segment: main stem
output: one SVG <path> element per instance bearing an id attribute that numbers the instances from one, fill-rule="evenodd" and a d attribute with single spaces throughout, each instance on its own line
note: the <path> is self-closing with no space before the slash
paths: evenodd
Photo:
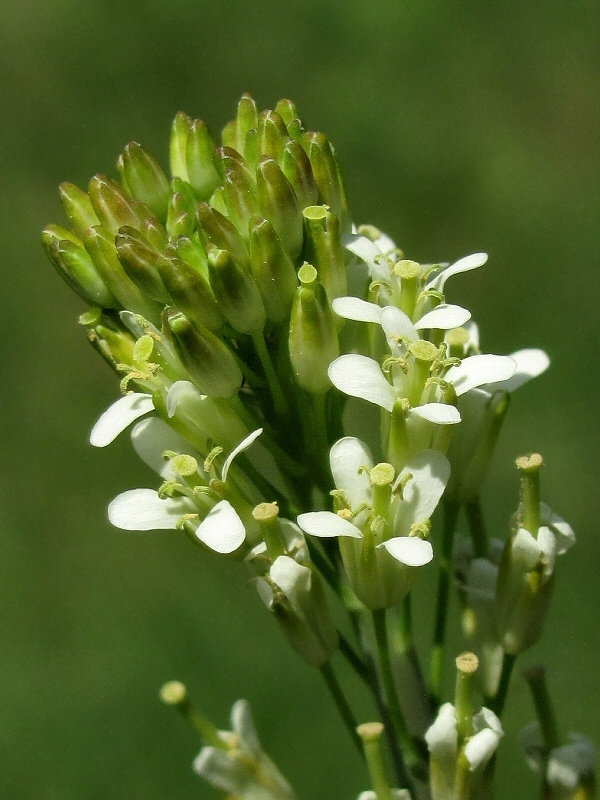
<path id="1" fill-rule="evenodd" d="M 372 611 L 377 647 L 378 659 L 387 705 L 395 733 L 399 742 L 405 764 L 404 769 L 405 773 L 402 777 L 406 784 L 406 788 L 410 788 L 411 782 L 406 766 L 413 772 L 418 772 L 421 765 L 421 759 L 406 724 L 399 702 L 392 670 L 387 631 L 385 609 L 376 609 Z"/>
<path id="2" fill-rule="evenodd" d="M 444 525 L 442 542 L 440 571 L 438 581 L 434 634 L 430 670 L 430 693 L 434 705 L 439 705 L 441 700 L 443 669 L 443 657 L 451 580 L 453 540 L 459 509 L 458 503 L 447 502 L 444 507 Z"/>
<path id="3" fill-rule="evenodd" d="M 330 662 L 326 662 L 321 668 L 321 672 L 332 697 L 341 715 L 350 736 L 361 756 L 364 758 L 364 754 L 362 742 L 356 731 L 357 724 L 356 720 L 336 677 Z"/>

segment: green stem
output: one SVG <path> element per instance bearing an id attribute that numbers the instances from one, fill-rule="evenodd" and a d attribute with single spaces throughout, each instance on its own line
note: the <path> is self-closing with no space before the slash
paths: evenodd
<path id="1" fill-rule="evenodd" d="M 354 648 L 342 633 L 338 631 L 340 651 L 360 679 L 368 685 L 370 684 L 371 676 L 367 665 L 362 660 Z"/>
<path id="2" fill-rule="evenodd" d="M 479 497 L 475 497 L 466 504 L 466 512 L 470 533 L 473 543 L 475 557 L 480 558 L 487 558 L 489 551 L 489 544 L 485 526 Z"/>
<path id="3" fill-rule="evenodd" d="M 252 335 L 252 340 L 257 354 L 260 360 L 272 397 L 276 413 L 280 416 L 286 415 L 289 411 L 287 402 L 284 395 L 276 372 L 272 363 L 264 337 L 262 330 Z"/>
<path id="4" fill-rule="evenodd" d="M 356 731 L 357 724 L 352 711 L 341 688 L 329 661 L 321 667 L 321 672 L 332 697 L 344 722 L 352 740 L 362 757 L 364 758 L 364 754 L 362 742 Z"/>
<path id="5" fill-rule="evenodd" d="M 444 525 L 441 552 L 441 560 L 436 603 L 436 613 L 430 671 L 430 693 L 433 702 L 436 706 L 440 704 L 442 691 L 443 661 L 446 627 L 451 580 L 452 558 L 452 550 L 456 523 L 460 506 L 452 502 L 447 502 L 444 507 Z"/>
<path id="6" fill-rule="evenodd" d="M 504 653 L 501 674 L 498 689 L 496 694 L 493 698 L 486 700 L 486 705 L 500 718 L 503 711 L 514 666 L 517 656 L 512 654 Z"/>
<path id="7" fill-rule="evenodd" d="M 405 762 L 412 772 L 420 772 L 421 759 L 406 724 L 399 702 L 394 680 L 391 664 L 387 630 L 385 609 L 374 609 L 372 613 L 376 638 L 378 658 L 384 692 L 393 726 L 396 733 Z"/>

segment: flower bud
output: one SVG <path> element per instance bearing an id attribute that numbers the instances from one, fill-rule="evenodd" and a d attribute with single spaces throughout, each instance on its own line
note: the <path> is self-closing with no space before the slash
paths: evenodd
<path id="1" fill-rule="evenodd" d="M 261 113 L 258 120 L 258 135 L 259 151 L 261 155 L 271 158 L 279 163 L 283 150 L 289 139 L 288 133 L 285 124 L 279 114 L 273 111 L 268 110 Z"/>
<path id="2" fill-rule="evenodd" d="M 306 237 L 305 252 L 307 260 L 316 267 L 320 282 L 325 289 L 330 303 L 336 298 L 347 294 L 347 285 L 345 261 L 340 236 L 339 223 L 336 217 L 323 206 L 308 206 L 303 213 L 305 223 Z"/>
<path id="3" fill-rule="evenodd" d="M 301 252 L 303 240 L 303 227 L 302 218 L 293 188 L 274 159 L 266 157 L 259 162 L 257 173 L 257 186 L 259 206 L 262 214 L 271 222 L 284 248 L 292 258 L 296 258 Z"/>
<path id="4" fill-rule="evenodd" d="M 171 174 L 185 180 L 189 180 L 187 164 L 187 143 L 192 123 L 191 117 L 181 111 L 176 114 L 172 124 L 169 151 L 170 166 Z"/>
<path id="5" fill-rule="evenodd" d="M 324 393 L 332 386 L 327 372 L 330 364 L 339 354 L 339 347 L 332 312 L 328 302 L 326 292 L 317 279 L 317 272 L 312 265 L 305 263 L 298 272 L 301 285 L 295 292 L 290 320 L 289 349 L 294 376 L 298 385 L 307 391 L 316 394 Z"/>
<path id="6" fill-rule="evenodd" d="M 236 262 L 226 250 L 220 250 L 215 248 L 209 254 L 209 266 L 210 284 L 218 304 L 229 323 L 238 331 L 242 333 L 253 334 L 263 329 L 266 321 L 265 309 L 257 286 L 250 273 L 241 267 Z"/>
<path id="7" fill-rule="evenodd" d="M 299 564 L 290 556 L 280 555 L 274 562 L 267 576 L 258 579 L 257 588 L 264 603 L 274 614 L 288 640 L 297 653 L 311 665 L 319 668 L 329 661 L 338 646 L 338 635 L 330 614 L 322 583 L 318 574 L 306 566 Z"/>
<path id="8" fill-rule="evenodd" d="M 165 304 L 170 302 L 170 297 L 162 281 L 158 269 L 162 256 L 156 252 L 139 232 L 132 228 L 122 227 L 115 238 L 115 245 L 118 258 L 131 280 L 146 294 L 158 303 Z"/>
<path id="9" fill-rule="evenodd" d="M 132 202 L 115 182 L 102 175 L 96 175 L 91 180 L 89 186 L 89 195 L 93 209 L 101 222 L 114 236 L 122 226 L 128 226 L 138 229 L 140 225 L 140 219 L 133 206 Z"/>
<path id="10" fill-rule="evenodd" d="M 61 202 L 68 218 L 76 233 L 81 237 L 86 230 L 91 227 L 100 223 L 87 193 L 83 191 L 73 184 L 66 182 L 60 184 L 59 190 Z"/>
<path id="11" fill-rule="evenodd" d="M 258 213 L 258 204 L 255 191 L 255 187 L 242 168 L 237 167 L 228 170 L 225 176 L 223 190 L 223 195 L 227 208 L 229 217 L 243 238 L 247 241 L 249 237 L 249 220 Z"/>
<path id="12" fill-rule="evenodd" d="M 257 218 L 251 226 L 249 248 L 252 274 L 261 295 L 267 316 L 271 321 L 277 324 L 288 319 L 297 285 L 297 275 L 289 255 L 284 251 L 271 223 L 263 218 Z"/>
<path id="13" fill-rule="evenodd" d="M 145 296 L 127 274 L 117 256 L 113 235 L 102 226 L 94 226 L 84 233 L 83 242 L 86 250 L 89 254 L 105 284 L 114 296 L 123 307 L 141 315 L 153 322 L 160 320 L 160 308 L 149 298 Z"/>
<path id="14" fill-rule="evenodd" d="M 168 234 L 172 239 L 181 236 L 192 237 L 195 227 L 194 210 L 190 211 L 190 205 L 186 197 L 181 192 L 176 192 L 170 196 L 167 213 L 166 228 Z"/>
<path id="15" fill-rule="evenodd" d="M 275 108 L 275 112 L 280 116 L 286 126 L 287 127 L 293 120 L 298 118 L 298 112 L 294 102 L 286 98 L 282 98 L 278 102 Z"/>
<path id="16" fill-rule="evenodd" d="M 198 220 L 206 237 L 213 245 L 222 250 L 227 250 L 233 259 L 240 267 L 249 268 L 249 258 L 247 249 L 243 239 L 231 221 L 223 214 L 206 203 L 199 203 L 197 212 Z"/>
<path id="17" fill-rule="evenodd" d="M 227 172 L 231 170 L 242 171 L 250 183 L 255 183 L 255 175 L 247 162 L 240 152 L 232 147 L 224 146 L 216 150 L 214 156 L 214 161 L 216 169 L 222 181 L 225 179 Z"/>
<path id="18" fill-rule="evenodd" d="M 254 100 L 250 95 L 246 93 L 241 98 L 238 104 L 237 113 L 234 123 L 234 129 L 233 146 L 243 157 L 245 154 L 245 146 L 248 133 L 253 129 L 257 129 L 258 119 L 258 114 L 256 104 Z"/>
<path id="19" fill-rule="evenodd" d="M 219 397 L 226 398 L 234 396 L 240 388 L 242 381 L 242 374 L 232 354 L 223 341 L 201 325 L 195 325 L 181 312 L 176 309 L 168 309 L 164 315 L 165 327 L 181 361 L 188 371 L 192 380 L 202 392 L 210 397 Z"/>
<path id="20" fill-rule="evenodd" d="M 318 198 L 318 189 L 307 154 L 298 142 L 290 141 L 284 148 L 281 164 L 282 171 L 294 190 L 300 210 L 303 211 L 306 207 L 316 205 Z"/>
<path id="21" fill-rule="evenodd" d="M 324 134 L 311 132 L 303 135 L 301 143 L 307 153 L 319 191 L 319 202 L 329 206 L 332 212 L 340 222 L 341 232 L 345 234 L 350 233 L 350 222 L 345 194 L 338 165 L 332 147 Z"/>
<path id="22" fill-rule="evenodd" d="M 83 247 L 70 239 L 57 238 L 60 229 L 54 230 L 52 225 L 43 230 L 42 242 L 47 254 L 61 276 L 65 281 L 80 297 L 91 305 L 107 308 L 119 308 L 119 304 L 106 285 L 89 255 Z"/>
<path id="23" fill-rule="evenodd" d="M 157 267 L 163 283 L 174 302 L 192 322 L 202 324 L 211 331 L 218 332 L 223 327 L 224 319 L 208 283 L 200 272 L 196 270 L 185 261 L 173 254 L 161 259 Z M 174 248 L 174 253 L 178 252 L 178 248 Z"/>
<path id="24" fill-rule="evenodd" d="M 164 172 L 156 160 L 136 142 L 131 142 L 125 148 L 118 162 L 118 168 L 126 186 L 132 196 L 146 205 L 155 216 L 161 221 L 165 221 L 170 194 L 169 182 Z"/>
<path id="25" fill-rule="evenodd" d="M 205 123 L 198 119 L 191 123 L 187 137 L 185 161 L 187 170 L 187 179 L 200 200 L 207 200 L 212 194 L 219 183 L 219 178 L 213 162 L 214 143 Z"/>

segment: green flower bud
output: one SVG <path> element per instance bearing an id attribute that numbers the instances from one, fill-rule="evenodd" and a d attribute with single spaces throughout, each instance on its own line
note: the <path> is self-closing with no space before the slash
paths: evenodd
<path id="1" fill-rule="evenodd" d="M 151 217 L 144 221 L 140 227 L 140 231 L 154 249 L 158 252 L 162 252 L 168 243 L 168 237 L 164 226 L 157 220 Z"/>
<path id="2" fill-rule="evenodd" d="M 239 266 L 249 269 L 249 258 L 247 249 L 243 239 L 233 224 L 226 216 L 210 206 L 206 203 L 201 202 L 198 206 L 197 214 L 198 220 L 208 240 L 219 249 L 228 251 Z"/>
<path id="3" fill-rule="evenodd" d="M 210 397 L 230 398 L 236 394 L 242 384 L 242 374 L 232 354 L 223 341 L 201 325 L 195 325 L 181 312 L 176 309 L 167 309 L 164 316 L 165 332 L 170 333 L 170 337 L 180 359 L 188 371 L 192 380 L 202 392 Z"/>
<path id="4" fill-rule="evenodd" d="M 203 120 L 194 120 L 189 129 L 186 146 L 186 164 L 189 182 L 195 191 L 199 199 L 206 200 L 210 197 L 219 183 L 219 178 L 213 162 L 214 143 Z"/>
<path id="5" fill-rule="evenodd" d="M 89 186 L 89 196 L 94 210 L 103 225 L 115 236 L 120 227 L 127 226 L 138 229 L 140 225 L 140 219 L 134 208 L 132 202 L 115 182 L 102 175 L 96 175 L 91 180 Z"/>
<path id="6" fill-rule="evenodd" d="M 119 304 L 112 294 L 99 274 L 91 258 L 84 248 L 70 239 L 56 238 L 56 232 L 49 227 L 43 231 L 42 242 L 47 254 L 61 276 L 65 281 L 83 300 L 92 305 L 107 308 L 120 308 Z"/>
<path id="7" fill-rule="evenodd" d="M 252 97 L 246 93 L 241 98 L 238 104 L 237 114 L 234 123 L 234 144 L 232 145 L 240 154 L 245 155 L 245 150 L 246 139 L 250 130 L 257 128 L 258 120 L 258 114 L 256 104 Z"/>
<path id="8" fill-rule="evenodd" d="M 278 101 L 275 111 L 282 119 L 285 125 L 288 126 L 293 120 L 298 118 L 298 111 L 293 101 L 283 98 Z"/>
<path id="9" fill-rule="evenodd" d="M 295 259 L 301 252 L 303 240 L 303 227 L 302 218 L 293 188 L 274 159 L 266 157 L 259 162 L 257 173 L 257 185 L 259 205 L 261 212 L 272 224 L 284 248 Z"/>
<path id="10" fill-rule="evenodd" d="M 340 222 L 342 234 L 350 233 L 350 222 L 345 194 L 339 170 L 332 147 L 324 134 L 320 133 L 308 132 L 302 138 L 301 143 L 307 152 L 319 191 L 321 204 L 328 205 Z"/>
<path id="11" fill-rule="evenodd" d="M 181 236 L 177 240 L 174 245 L 178 257 L 191 267 L 207 281 L 209 280 L 207 254 L 201 244 L 197 240 Z"/>
<path id="12" fill-rule="evenodd" d="M 125 148 L 119 159 L 118 166 L 122 177 L 131 195 L 146 205 L 159 220 L 165 220 L 170 194 L 170 189 L 168 179 L 157 161 L 136 142 L 131 142 Z"/>
<path id="13" fill-rule="evenodd" d="M 100 223 L 87 193 L 83 191 L 73 184 L 65 182 L 59 186 L 60 199 L 66 214 L 76 233 L 81 237 L 86 230 L 91 227 Z"/>
<path id="14" fill-rule="evenodd" d="M 249 271 L 239 266 L 227 251 L 214 248 L 208 255 L 210 284 L 216 299 L 223 313 L 230 324 L 234 329 L 242 333 L 253 334 L 263 329 L 266 321 L 265 309 L 258 288 Z"/>
<path id="15" fill-rule="evenodd" d="M 169 150 L 171 174 L 185 180 L 189 180 L 187 162 L 187 144 L 192 122 L 191 118 L 185 113 L 180 111 L 176 115 L 172 124 Z"/>
<path id="16" fill-rule="evenodd" d="M 190 212 L 189 204 L 187 198 L 181 193 L 177 192 L 170 197 L 167 214 L 166 229 L 169 236 L 175 238 L 181 236 L 191 237 L 194 232 L 195 226 L 194 211 Z"/>
<path id="17" fill-rule="evenodd" d="M 281 166 L 282 170 L 295 192 L 299 207 L 302 210 L 317 203 L 318 195 L 318 189 L 307 154 L 298 142 L 292 141 L 285 146 L 282 157 Z"/>
<path id="18" fill-rule="evenodd" d="M 94 226 L 84 233 L 83 242 L 86 250 L 89 254 L 105 284 L 114 296 L 123 307 L 143 316 L 154 323 L 160 319 L 160 308 L 149 298 L 145 296 L 127 274 L 117 256 L 113 235 L 102 226 Z"/>
<path id="19" fill-rule="evenodd" d="M 290 319 L 289 350 L 295 379 L 299 386 L 312 394 L 322 394 L 330 388 L 331 384 L 327 371 L 330 363 L 339 356 L 339 347 L 332 313 L 325 290 L 317 280 L 317 271 L 312 265 L 305 263 L 297 273 L 302 285 L 296 290 Z"/>
<path id="20" fill-rule="evenodd" d="M 237 168 L 228 170 L 224 181 L 223 194 L 228 211 L 228 215 L 235 226 L 245 240 L 249 238 L 249 222 L 252 217 L 258 214 L 258 206 L 254 183 L 250 182 L 242 169 Z"/>
<path id="21" fill-rule="evenodd" d="M 316 267 L 320 282 L 326 290 L 330 304 L 335 298 L 347 295 L 347 283 L 345 261 L 340 237 L 339 220 L 323 206 L 310 206 L 303 211 L 306 235 L 305 253 L 308 260 Z"/>
<path id="22" fill-rule="evenodd" d="M 260 114 L 258 121 L 258 133 L 259 151 L 262 156 L 270 157 L 276 161 L 280 160 L 285 146 L 289 140 L 287 129 L 285 124 L 280 116 L 277 112 L 266 110 Z"/>
<path id="23" fill-rule="evenodd" d="M 255 183 L 255 176 L 252 170 L 244 158 L 236 149 L 229 147 L 220 147 L 215 152 L 214 161 L 216 169 L 222 181 L 224 180 L 226 175 L 230 170 L 243 171 L 249 183 Z"/>
<path id="24" fill-rule="evenodd" d="M 133 282 L 146 294 L 154 300 L 162 304 L 169 303 L 171 299 L 161 279 L 158 269 L 161 259 L 161 255 L 155 251 L 139 232 L 132 228 L 122 227 L 115 238 L 115 245 L 118 257 L 126 272 Z"/>
<path id="25" fill-rule="evenodd" d="M 164 285 L 175 303 L 192 322 L 202 324 L 211 331 L 217 332 L 223 327 L 224 318 L 205 278 L 185 261 L 171 255 L 166 258 L 162 258 L 158 264 L 157 268 Z M 173 248 L 175 254 L 177 249 Z"/>
<path id="26" fill-rule="evenodd" d="M 263 218 L 259 218 L 254 221 L 251 227 L 249 247 L 251 268 L 253 276 L 262 298 L 267 316 L 271 321 L 277 324 L 282 322 L 288 318 L 291 308 L 298 281 L 292 260 L 282 247 L 273 227 L 269 221 Z"/>
<path id="27" fill-rule="evenodd" d="M 255 170 L 260 156 L 259 149 L 259 141 L 257 129 L 253 128 L 247 132 L 244 148 L 244 158 L 249 167 Z"/>

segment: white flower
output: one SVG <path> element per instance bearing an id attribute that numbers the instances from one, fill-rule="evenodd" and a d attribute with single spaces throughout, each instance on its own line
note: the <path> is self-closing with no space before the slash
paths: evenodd
<path id="1" fill-rule="evenodd" d="M 455 707 L 450 703 L 445 703 L 440 707 L 437 718 L 424 735 L 430 754 L 432 800 L 455 800 L 455 785 L 458 755 L 458 733 Z M 468 763 L 470 772 L 475 774 L 474 780 L 480 777 L 486 765 L 496 750 L 503 734 L 500 720 L 492 711 L 484 707 L 473 717 L 473 735 L 467 739 L 463 751 Z"/>
<path id="2" fill-rule="evenodd" d="M 99 418 L 93 427 L 90 436 L 90 443 L 97 447 L 104 447 L 111 443 L 135 420 L 154 410 L 152 396 L 144 393 L 131 393 L 120 398 L 112 404 Z"/>
<path id="3" fill-rule="evenodd" d="M 541 772 L 544 764 L 546 764 L 546 779 L 554 792 L 553 796 L 567 800 L 573 796 L 573 792 L 584 782 L 590 779 L 595 769 L 597 760 L 597 751 L 592 741 L 586 737 L 576 733 L 569 733 L 569 743 L 555 748 L 551 749 L 546 758 L 544 742 L 538 722 L 534 722 L 526 726 L 519 735 L 519 743 L 530 768 L 537 773 Z"/>
<path id="4" fill-rule="evenodd" d="M 449 474 L 449 464 L 441 453 L 431 450 L 423 451 L 411 457 L 402 471 L 393 480 L 389 505 L 385 511 L 383 531 L 374 535 L 370 534 L 373 517 L 373 491 L 369 474 L 373 469 L 373 459 L 366 445 L 355 437 L 344 437 L 333 446 L 330 453 L 330 464 L 336 487 L 341 490 L 351 512 L 356 512 L 353 521 L 338 514 L 326 511 L 305 513 L 298 517 L 298 524 L 305 533 L 325 538 L 340 537 L 340 548 L 348 579 L 360 599 L 370 608 L 388 607 L 399 602 L 410 589 L 415 576 L 412 568 L 425 565 L 433 559 L 433 550 L 430 543 L 416 535 L 411 535 L 413 526 L 428 520 L 433 513 L 443 493 Z M 363 548 L 374 548 L 375 569 L 365 569 Z"/>
<path id="5" fill-rule="evenodd" d="M 236 551 L 246 539 L 246 528 L 234 506 L 226 498 L 214 503 L 208 494 L 199 494 L 192 496 L 160 497 L 153 489 L 135 489 L 119 494 L 108 506 L 108 516 L 112 524 L 124 530 L 176 529 L 185 515 L 198 515 L 203 519 L 193 533 L 198 540 L 217 553 L 226 554 Z M 185 443 L 159 419 L 145 421 L 134 428 L 132 438 L 136 452 L 166 480 L 172 479 L 174 474 L 169 464 L 161 463 L 162 453 L 168 449 L 176 451 Z M 234 448 L 224 462 L 220 480 L 225 483 L 234 458 L 249 447 L 263 430 L 259 429 L 248 436 Z"/>
<path id="6" fill-rule="evenodd" d="M 260 577 L 257 582 L 257 590 L 262 600 L 269 609 L 277 613 L 277 618 L 292 647 L 311 665 L 319 668 L 329 661 L 338 646 L 338 634 L 329 612 L 326 598 L 319 575 L 311 569 L 287 555 L 281 555 L 273 562 L 267 577 Z"/>
<path id="7" fill-rule="evenodd" d="M 504 554 L 500 563 L 496 597 L 496 618 L 498 635 L 506 652 L 516 655 L 534 644 L 540 637 L 552 594 L 556 557 L 567 552 L 575 542 L 575 535 L 568 523 L 552 511 L 547 505 L 540 503 L 540 527 L 536 536 L 521 526 L 506 542 Z"/>
<path id="8" fill-rule="evenodd" d="M 214 787 L 241 800 L 294 800 L 294 792 L 271 760 L 262 749 L 256 732 L 249 705 L 246 700 L 238 700 L 232 708 L 231 717 L 232 730 L 218 732 L 224 743 L 224 747 L 205 746 L 195 760 L 193 766 L 195 772 Z"/>

